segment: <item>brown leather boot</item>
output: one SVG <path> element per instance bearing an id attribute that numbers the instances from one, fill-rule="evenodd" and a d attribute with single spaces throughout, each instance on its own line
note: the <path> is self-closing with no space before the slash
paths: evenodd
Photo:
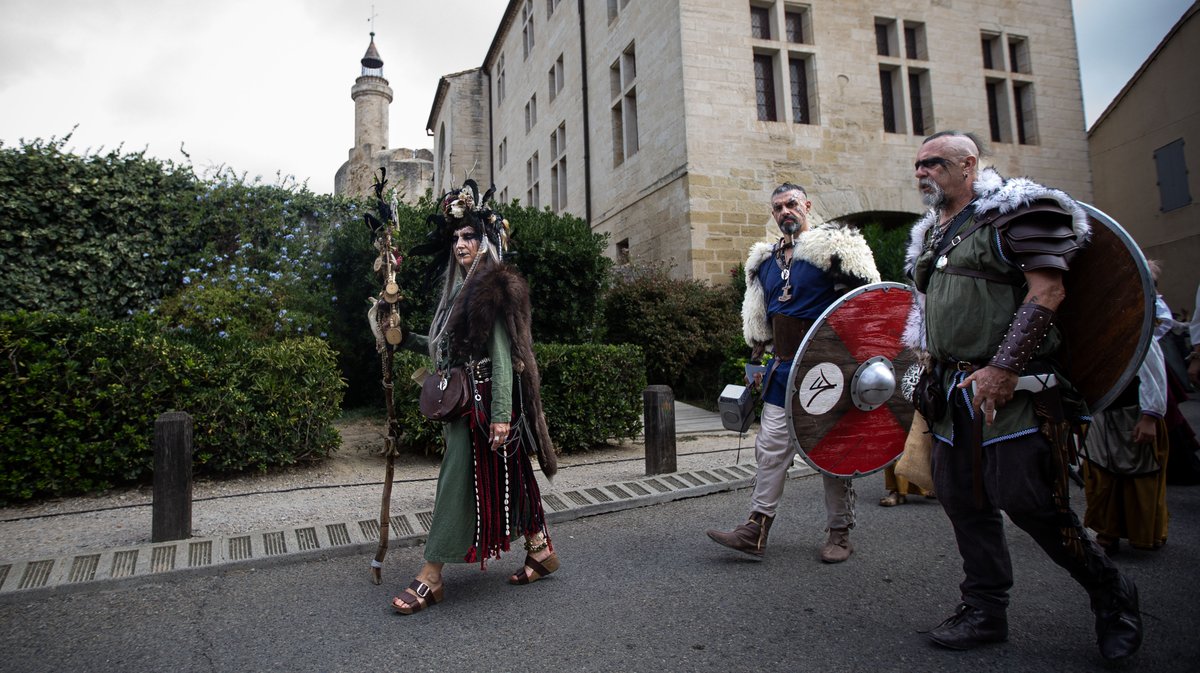
<path id="1" fill-rule="evenodd" d="M 758 512 L 752 512 L 747 522 L 727 532 L 715 530 L 709 530 L 705 533 L 714 541 L 726 547 L 758 557 L 764 556 L 769 531 L 774 518 Z"/>
<path id="2" fill-rule="evenodd" d="M 829 536 L 827 541 L 820 550 L 820 557 L 823 562 L 828 563 L 839 563 L 848 559 L 854 550 L 853 544 L 849 540 L 848 528 L 843 528 L 837 529 L 831 528 L 829 531 Z"/>

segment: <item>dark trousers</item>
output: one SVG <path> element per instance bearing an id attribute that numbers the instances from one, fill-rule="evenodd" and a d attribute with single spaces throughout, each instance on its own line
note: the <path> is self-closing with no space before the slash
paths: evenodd
<path id="1" fill-rule="evenodd" d="M 970 417 L 959 396 L 955 395 L 949 411 L 953 416 L 955 445 L 935 442 L 932 461 L 935 492 L 953 526 L 966 577 L 960 585 L 963 602 L 991 615 L 1004 616 L 1009 600 L 1008 592 L 1013 582 L 1012 568 L 1000 509 L 1044 550 L 1053 561 L 1063 568 L 1094 597 L 1099 590 L 1113 586 L 1120 573 L 1096 542 L 1086 535 L 1076 513 L 1061 514 L 1055 509 L 1052 486 L 1052 446 L 1040 432 L 982 447 L 982 503 L 977 503 L 974 488 Z M 1064 543 L 1064 524 L 1083 540 L 1081 555 L 1073 554 Z"/>

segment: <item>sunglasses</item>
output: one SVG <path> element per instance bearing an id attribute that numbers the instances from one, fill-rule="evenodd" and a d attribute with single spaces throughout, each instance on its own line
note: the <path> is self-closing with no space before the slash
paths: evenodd
<path id="1" fill-rule="evenodd" d="M 942 157 L 932 157 L 916 161 L 913 168 L 916 170 L 923 168 L 930 170 L 937 166 L 944 167 L 948 167 L 951 163 Z"/>

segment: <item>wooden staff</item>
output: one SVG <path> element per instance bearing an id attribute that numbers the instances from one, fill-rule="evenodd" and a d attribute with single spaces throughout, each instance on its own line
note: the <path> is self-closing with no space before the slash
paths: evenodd
<path id="1" fill-rule="evenodd" d="M 395 269 L 399 261 L 392 249 L 392 226 L 394 222 L 394 211 L 383 198 L 386 170 L 381 168 L 379 177 L 374 186 L 377 198 L 380 220 L 367 213 L 368 224 L 376 234 L 375 243 L 379 253 L 376 266 L 383 275 L 383 288 L 369 315 L 373 332 L 376 336 L 376 347 L 381 359 L 382 379 L 389 434 L 385 437 L 385 476 L 379 523 L 379 542 L 375 556 L 371 563 L 372 582 L 377 585 L 382 584 L 382 565 L 387 553 L 390 530 L 390 504 L 394 475 L 394 466 L 400 432 L 394 406 L 393 383 L 394 349 L 402 343 L 404 337 L 396 304 L 403 298 L 395 278 Z"/>

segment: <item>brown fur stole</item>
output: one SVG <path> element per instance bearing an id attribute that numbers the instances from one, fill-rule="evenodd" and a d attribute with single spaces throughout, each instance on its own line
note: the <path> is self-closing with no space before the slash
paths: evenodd
<path id="1" fill-rule="evenodd" d="M 487 260 L 476 269 L 473 277 L 461 291 L 458 308 L 453 312 L 449 329 L 452 335 L 451 350 L 453 359 L 476 359 L 488 356 L 488 344 L 495 321 L 502 315 L 510 338 L 513 371 L 520 376 L 524 406 L 523 411 L 534 433 L 539 463 L 544 474 L 549 478 L 557 473 L 556 451 L 551 441 L 540 395 L 540 373 L 534 356 L 531 326 L 531 303 L 528 284 L 514 268 Z"/>

